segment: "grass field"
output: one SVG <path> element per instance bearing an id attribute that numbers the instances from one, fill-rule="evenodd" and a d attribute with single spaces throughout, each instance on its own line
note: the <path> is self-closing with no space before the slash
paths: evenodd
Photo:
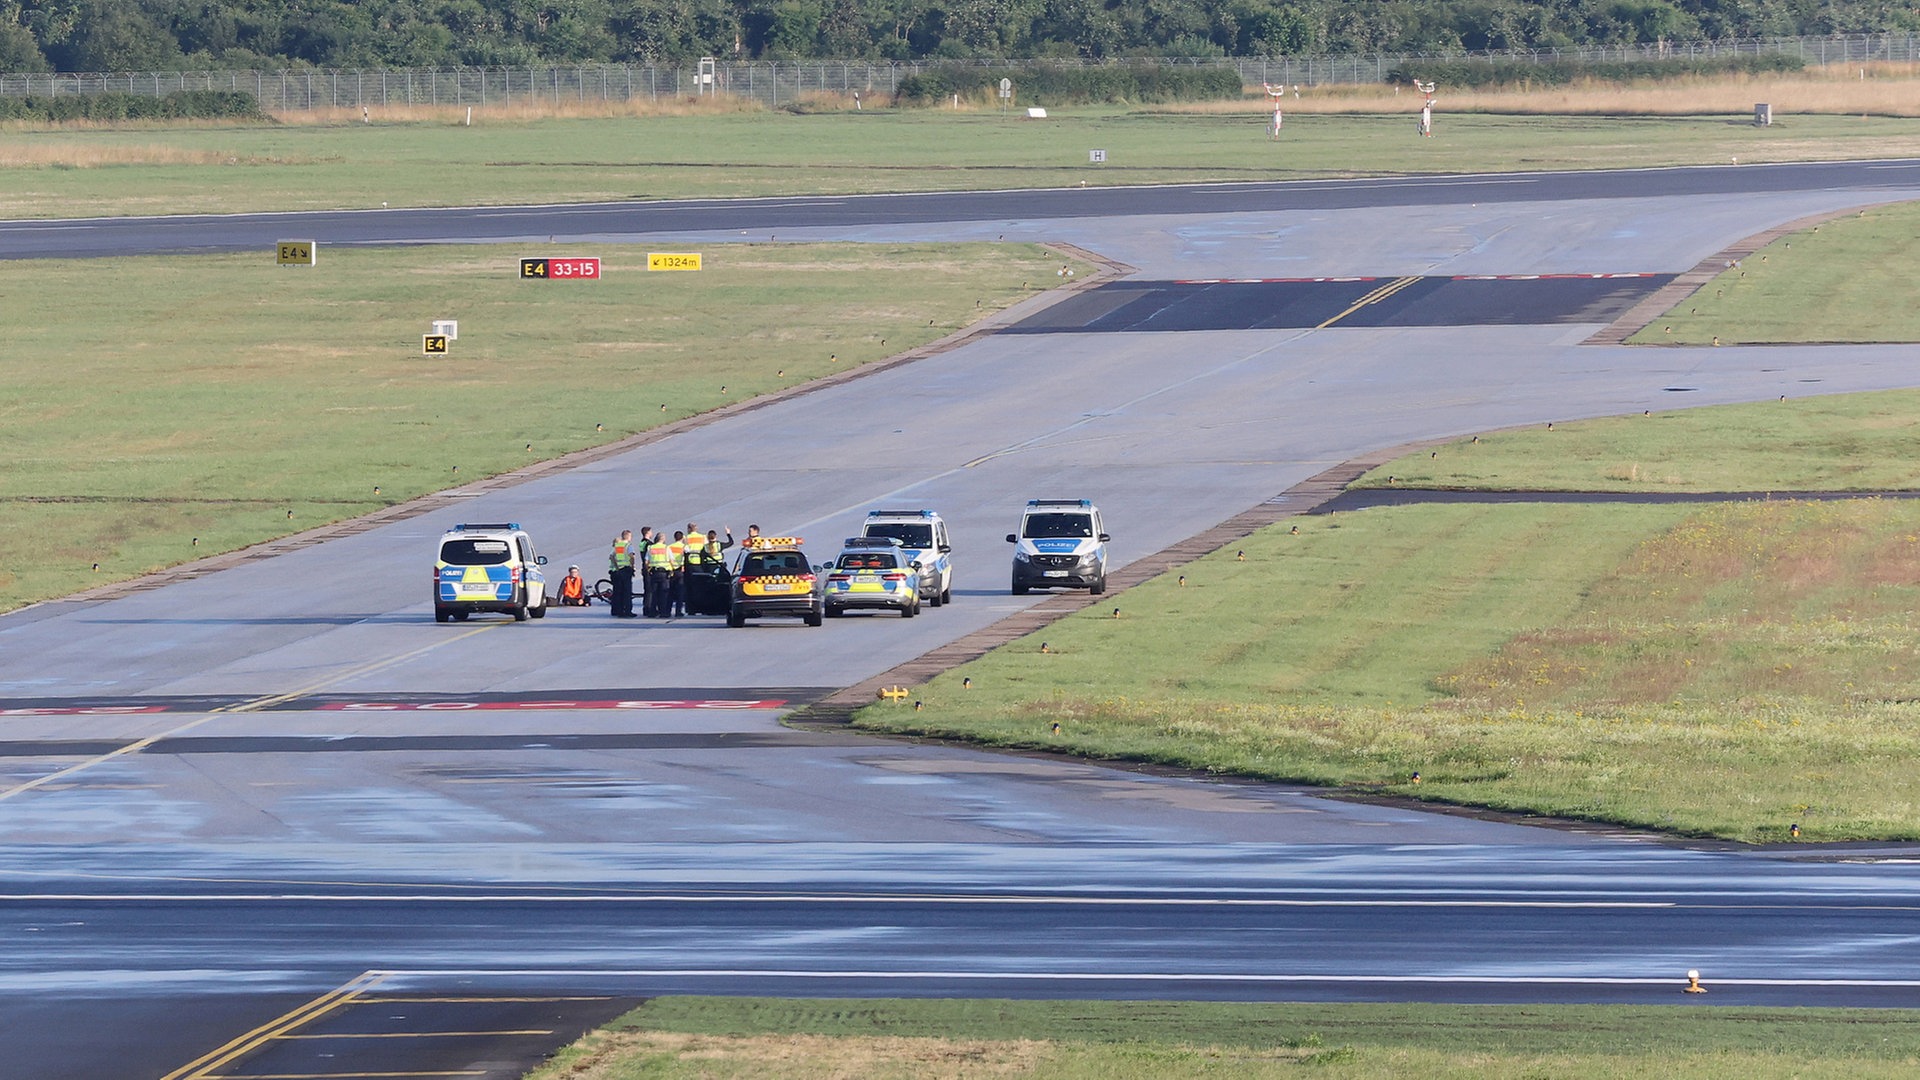
<path id="1" fill-rule="evenodd" d="M 1783 841 L 1796 823 L 1805 841 L 1920 837 L 1920 632 L 1909 616 L 1920 594 L 1920 506 L 1900 500 L 1853 505 L 1779 503 L 1709 508 L 1608 506 L 1423 506 L 1317 516 L 1264 530 L 1228 550 L 1153 580 L 915 688 L 922 710 L 878 703 L 856 714 L 861 727 L 1192 768 L 1748 841 Z"/>
<path id="2" fill-rule="evenodd" d="M 1061 258 L 1034 246 L 729 245 L 709 251 L 701 273 L 647 274 L 644 251 L 583 245 L 565 253 L 602 256 L 603 279 L 589 283 L 519 281 L 515 248 L 326 249 L 315 268 L 274 268 L 269 254 L 0 263 L 0 330 L 9 346 L 0 374 L 0 442 L 9 463 L 0 477 L 0 529 L 39 540 L 0 566 L 0 610 L 362 513 L 891 355 L 942 335 L 1052 283 Z M 434 318 L 458 318 L 460 335 L 446 358 L 420 356 L 420 338 Z"/>
<path id="3" fill-rule="evenodd" d="M 1498 1006 L 959 1000 L 796 1000 L 667 997 L 653 1000 L 564 1051 L 529 1080 L 607 1080 L 757 1077 L 907 1078 L 1024 1077 L 1070 1080 L 1191 1077 L 1274 1078 L 1307 1075 L 1356 1080 L 1395 1080 L 1410 1076 L 1478 1080 L 1632 1080 L 1645 1076 L 1682 1076 L 1700 1080 L 1810 1080 L 1905 1076 L 1920 1068 L 1920 1018 L 1906 1011 L 1676 1007 Z"/>
<path id="4" fill-rule="evenodd" d="M 381 114 L 370 124 L 12 130 L 0 146 L 0 218 L 460 205 L 1215 181 L 1504 170 L 1543 170 L 1920 155 L 1920 118 L 1852 115 L 1795 115 L 1757 129 L 1740 113 L 1673 117 L 1485 115 L 1440 112 L 1434 139 L 1417 138 L 1413 101 L 1385 115 L 1304 114 L 1289 119 L 1280 140 L 1267 139 L 1268 108 L 1254 99 L 1225 114 L 1084 109 L 1035 122 L 974 111 L 736 112 L 536 120 L 480 113 L 470 129 L 447 119 L 398 121 Z M 1106 165 L 1087 163 L 1092 148 L 1108 150 Z"/>
<path id="5" fill-rule="evenodd" d="M 1906 490 L 1920 488 L 1920 390 L 1898 390 L 1691 409 L 1570 422 L 1470 437 L 1430 450 L 1419 450 L 1368 472 L 1354 487 L 1386 487 L 1391 476 L 1398 486 L 1488 490 L 1621 491 L 1709 492 L 1713 491 Z"/>
<path id="6" fill-rule="evenodd" d="M 1629 339 L 1634 344 L 1678 344 L 1693 345 L 1795 342 L 1920 342 L 1920 307 L 1908 301 L 1906 285 L 1920 275 L 1920 204 L 1905 203 L 1871 208 L 1776 241 L 1720 274 L 1691 298 Z"/>

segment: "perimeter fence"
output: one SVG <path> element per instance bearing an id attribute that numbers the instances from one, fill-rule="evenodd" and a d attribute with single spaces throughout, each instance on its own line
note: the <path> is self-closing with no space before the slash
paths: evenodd
<path id="1" fill-rule="evenodd" d="M 439 69 L 319 69 L 125 73 L 0 74 L 0 96 L 46 96 L 111 93 L 160 96 L 182 90 L 233 90 L 253 93 L 264 110 L 278 112 L 401 106 L 484 106 L 528 102 L 667 100 L 719 93 L 779 107 L 815 95 L 862 95 L 868 100 L 892 99 L 902 79 L 938 68 L 973 66 L 1013 71 L 1062 66 L 1148 66 L 1234 69 L 1247 88 L 1266 84 L 1329 85 L 1385 82 L 1391 72 L 1426 62 L 1508 64 L 1597 64 L 1787 56 L 1811 65 L 1920 62 L 1920 34 L 1905 33 L 1456 53 L 1236 58 L 1165 58 L 1098 61 L 975 59 L 902 62 L 830 61 L 720 61 L 707 69 L 697 62 L 677 64 L 558 65 Z"/>

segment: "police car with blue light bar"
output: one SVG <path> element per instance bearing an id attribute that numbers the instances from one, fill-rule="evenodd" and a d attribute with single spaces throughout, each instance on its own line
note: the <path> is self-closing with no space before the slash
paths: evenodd
<path id="1" fill-rule="evenodd" d="M 891 538 L 900 541 L 905 551 L 906 559 L 919 565 L 919 598 L 932 607 L 939 607 L 951 600 L 952 580 L 951 549 L 946 522 L 932 509 L 894 510 L 869 510 L 862 532 L 863 538 Z"/>
<path id="2" fill-rule="evenodd" d="M 530 538 L 518 522 L 457 524 L 440 538 L 434 574 L 434 610 L 436 622 L 464 621 L 474 612 L 510 613 L 517 622 L 546 616 L 547 600 L 541 567 L 548 560 L 536 553 Z"/>
<path id="3" fill-rule="evenodd" d="M 1023 595 L 1033 588 L 1085 588 L 1097 596 L 1106 590 L 1107 546 L 1109 539 L 1099 510 L 1090 500 L 1032 500 L 1027 502 L 1018 533 L 1008 533 L 1005 541 L 1016 545 L 1013 559 L 1011 587 L 1012 595 Z"/>

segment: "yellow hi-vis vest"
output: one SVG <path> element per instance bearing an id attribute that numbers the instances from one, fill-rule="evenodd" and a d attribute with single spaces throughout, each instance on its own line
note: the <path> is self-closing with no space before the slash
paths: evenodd
<path id="1" fill-rule="evenodd" d="M 671 570 L 674 566 L 671 553 L 666 543 L 657 539 L 645 549 L 645 558 L 647 567 L 651 570 Z"/>
<path id="2" fill-rule="evenodd" d="M 610 569 L 615 571 L 634 567 L 634 561 L 632 553 L 627 543 L 616 539 L 610 557 Z"/>
<path id="3" fill-rule="evenodd" d="M 669 566 L 677 570 L 686 564 L 687 545 L 684 541 L 675 541 L 665 545 L 669 555 Z"/>
<path id="4" fill-rule="evenodd" d="M 688 565 L 698 565 L 710 560 L 712 556 L 709 551 L 709 546 L 704 536 L 696 534 L 688 537 L 685 543 L 685 557 Z"/>

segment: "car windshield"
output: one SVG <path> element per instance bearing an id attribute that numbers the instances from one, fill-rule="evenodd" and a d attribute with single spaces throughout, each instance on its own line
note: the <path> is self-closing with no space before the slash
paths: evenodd
<path id="1" fill-rule="evenodd" d="M 839 564 L 840 569 L 849 570 L 878 570 L 895 569 L 898 565 L 892 552 L 881 551 L 843 554 Z"/>
<path id="2" fill-rule="evenodd" d="M 462 539 L 448 540 L 443 543 L 441 551 L 441 561 L 449 565 L 478 566 L 500 565 L 509 562 L 512 549 L 507 541 L 494 539 Z"/>
<path id="3" fill-rule="evenodd" d="M 758 551 L 747 554 L 742 569 L 742 573 L 771 575 L 804 573 L 807 569 L 805 555 L 796 551 Z"/>
<path id="4" fill-rule="evenodd" d="M 870 537 L 899 539 L 906 547 L 921 549 L 929 548 L 932 543 L 932 528 L 929 524 L 909 523 L 871 523 L 866 526 L 866 535 Z"/>
<path id="5" fill-rule="evenodd" d="M 1091 516 L 1083 513 L 1038 513 L 1026 515 L 1023 535 L 1028 538 L 1088 538 L 1094 536 Z"/>

